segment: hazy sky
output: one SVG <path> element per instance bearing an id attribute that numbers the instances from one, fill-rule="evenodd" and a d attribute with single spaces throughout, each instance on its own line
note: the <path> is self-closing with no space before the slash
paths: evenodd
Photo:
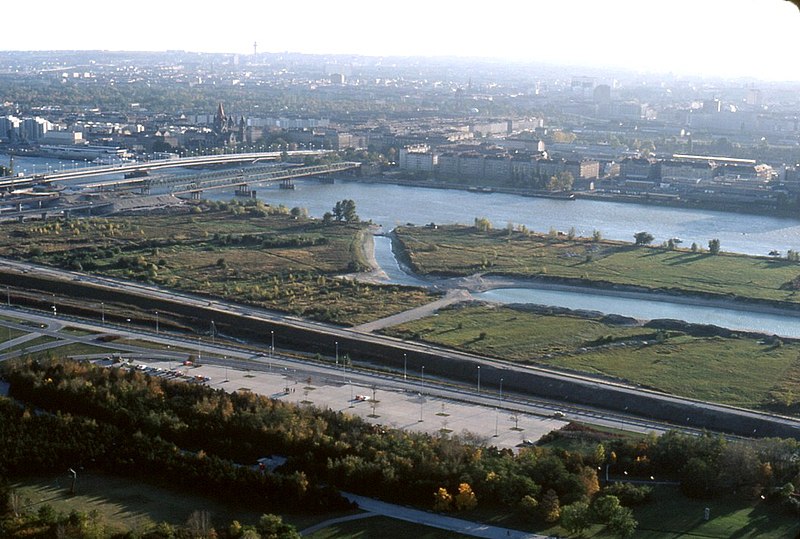
<path id="1" fill-rule="evenodd" d="M 3 1 L 3 27 L 0 48 L 8 50 L 63 50 L 86 49 L 129 50 L 180 50 L 250 54 L 255 40 L 260 52 L 342 53 L 375 56 L 448 55 L 494 57 L 561 64 L 624 67 L 643 72 L 666 72 L 764 78 L 774 80 L 800 80 L 800 63 L 797 59 L 800 11 L 786 0 L 511 0 L 490 3 L 471 0 L 406 0 L 398 3 L 379 0 L 229 0 L 218 2 L 171 0 L 137 0 L 130 2 L 100 0 L 27 2 Z"/>

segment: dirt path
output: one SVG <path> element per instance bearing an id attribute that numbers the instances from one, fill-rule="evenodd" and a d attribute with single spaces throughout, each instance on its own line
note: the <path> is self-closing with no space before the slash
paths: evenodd
<path id="1" fill-rule="evenodd" d="M 456 303 L 473 299 L 465 288 L 450 289 L 443 298 L 421 306 L 388 317 L 363 324 L 352 328 L 356 331 L 368 333 L 381 329 L 405 323 L 409 321 L 415 320 L 433 315 L 438 310 L 446 306 Z"/>

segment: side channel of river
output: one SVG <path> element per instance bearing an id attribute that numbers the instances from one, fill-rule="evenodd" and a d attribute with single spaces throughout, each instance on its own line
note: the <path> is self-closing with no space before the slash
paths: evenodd
<path id="1" fill-rule="evenodd" d="M 800 249 L 800 220 L 762 216 L 584 200 L 571 201 L 526 197 L 502 194 L 480 194 L 464 191 L 417 188 L 387 184 L 340 181 L 332 185 L 307 180 L 297 182 L 296 190 L 283 190 L 273 186 L 257 187 L 258 197 L 269 204 L 306 207 L 313 216 L 320 216 L 331 209 L 336 200 L 354 199 L 360 218 L 382 225 L 385 232 L 399 224 L 452 223 L 470 224 L 476 216 L 485 216 L 497 226 L 505 226 L 508 222 L 522 224 L 535 231 L 547 231 L 551 228 L 565 231 L 574 226 L 579 235 L 591 236 L 593 230 L 600 230 L 606 238 L 631 241 L 635 232 L 645 230 L 656 236 L 656 242 L 679 236 L 687 245 L 694 241 L 705 247 L 709 238 L 720 238 L 723 250 L 764 255 L 771 250 Z M 736 330 L 761 332 L 800 339 L 800 316 L 722 303 L 687 303 L 684 298 L 671 298 L 665 295 L 629 295 L 580 287 L 551 287 L 532 283 L 522 288 L 500 288 L 472 295 L 477 299 L 506 303 L 531 303 L 623 315 L 643 320 L 670 318 L 698 324 L 711 324 Z M 431 286 L 432 282 L 412 275 L 397 262 L 389 238 L 379 236 L 375 238 L 375 259 L 388 276 L 388 282 L 411 286 Z M 206 194 L 218 200 L 230 200 L 230 191 Z"/>

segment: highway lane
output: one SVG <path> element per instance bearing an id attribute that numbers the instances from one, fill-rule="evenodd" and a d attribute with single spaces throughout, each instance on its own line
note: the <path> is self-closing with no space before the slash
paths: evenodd
<path id="1" fill-rule="evenodd" d="M 174 362 L 176 366 L 192 356 L 204 364 L 265 373 L 285 373 L 296 381 L 312 377 L 327 384 L 352 387 L 373 388 L 380 391 L 418 395 L 422 398 L 465 403 L 498 413 L 512 416 L 516 414 L 549 418 L 564 414 L 555 421 L 560 425 L 572 421 L 640 433 L 662 433 L 672 429 L 697 434 L 702 430 L 638 418 L 634 414 L 618 413 L 586 406 L 580 406 L 513 393 L 482 390 L 479 394 L 476 387 L 469 387 L 428 375 L 423 378 L 414 373 L 404 378 L 403 374 L 370 370 L 357 367 L 336 366 L 334 357 L 327 357 L 320 361 L 288 355 L 279 351 L 265 353 L 227 342 L 214 342 L 161 332 L 157 333 L 125 325 L 115 325 L 60 315 L 56 317 L 16 307 L 0 306 L 0 311 L 6 316 L 29 321 L 32 325 L 17 324 L 0 320 L 0 325 L 28 331 L 62 340 L 61 344 L 80 343 L 122 351 L 126 357 L 133 357 L 145 362 L 157 360 Z M 159 350 L 117 342 L 98 342 L 97 335 L 111 334 L 126 339 L 147 342 L 167 348 Z M 92 335 L 80 336 L 60 332 L 65 326 L 97 333 Z M 28 351 L 18 351 L 0 358 L 17 357 Z M 42 348 L 53 348 L 58 345 L 50 343 Z"/>
<path id="2" fill-rule="evenodd" d="M 267 323 L 278 333 L 281 328 L 301 328 L 328 342 L 345 342 L 349 340 L 369 343 L 395 351 L 397 355 L 431 354 L 481 369 L 487 382 L 487 375 L 492 374 L 495 379 L 503 375 L 507 383 L 515 374 L 533 372 L 542 379 L 573 384 L 589 391 L 612 390 L 622 398 L 626 396 L 645 397 L 661 404 L 676 404 L 690 411 L 685 422 L 674 427 L 691 431 L 705 426 L 699 422 L 703 415 L 726 413 L 744 420 L 763 421 L 780 426 L 800 437 L 800 421 L 794 418 L 776 416 L 759 412 L 668 395 L 648 390 L 571 373 L 563 373 L 537 367 L 519 365 L 423 344 L 409 342 L 383 336 L 363 333 L 350 329 L 328 325 L 254 307 L 230 303 L 217 299 L 163 289 L 155 286 L 43 267 L 27 263 L 0 259 L 0 266 L 24 273 L 32 273 L 59 281 L 77 281 L 107 290 L 111 294 L 119 290 L 203 309 L 212 316 L 216 313 L 233 315 Z M 554 405 L 571 410 L 589 409 L 593 424 L 633 427 L 636 409 L 620 409 L 611 413 L 598 407 L 570 404 L 570 393 L 566 392 L 562 404 Z M 644 423 L 662 431 L 667 423 L 646 418 Z M 484 390 L 497 392 L 498 388 L 485 382 Z M 610 416 L 611 420 L 601 420 L 601 416 Z M 759 432 L 747 432 L 758 437 Z M 556 403 L 554 399 L 541 399 Z"/>

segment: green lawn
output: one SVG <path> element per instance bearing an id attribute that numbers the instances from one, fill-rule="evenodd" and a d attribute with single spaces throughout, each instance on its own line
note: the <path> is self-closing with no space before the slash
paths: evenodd
<path id="1" fill-rule="evenodd" d="M 74 496 L 69 494 L 70 479 L 66 475 L 25 479 L 12 484 L 12 488 L 20 494 L 23 500 L 28 500 L 27 507 L 34 511 L 45 502 L 58 511 L 68 513 L 73 510 L 86 512 L 97 511 L 107 528 L 114 530 L 145 530 L 159 522 L 166 522 L 177 525 L 184 524 L 192 512 L 198 510 L 210 512 L 215 527 L 227 527 L 234 519 L 243 524 L 255 524 L 263 512 L 242 509 L 238 505 L 227 504 L 200 496 L 126 478 L 79 472 Z M 337 513 L 318 515 L 284 515 L 284 520 L 296 526 L 299 530 L 342 514 Z"/>
<path id="2" fill-rule="evenodd" d="M 26 334 L 26 332 L 19 330 L 6 327 L 0 327 L 0 342 L 5 342 L 16 338 Z"/>
<path id="3" fill-rule="evenodd" d="M 751 338 L 694 337 L 682 334 L 659 334 L 651 328 L 609 325 L 600 320 L 566 316 L 542 315 L 511 307 L 469 306 L 443 309 L 436 316 L 410 322 L 385 330 L 388 334 L 403 338 L 420 340 L 515 362 L 532 363 L 615 378 L 673 394 L 709 401 L 786 413 L 800 413 L 800 345 L 794 343 L 772 346 Z M 612 344 L 598 345 L 597 340 L 603 338 L 613 340 Z"/>
<path id="4" fill-rule="evenodd" d="M 635 509 L 635 518 L 640 522 L 636 538 L 651 539 L 687 537 L 733 538 L 793 538 L 800 534 L 800 520 L 761 500 L 753 501 L 742 500 L 725 496 L 710 500 L 693 500 L 683 497 L 674 487 L 660 487 L 654 490 L 654 498 L 651 503 Z M 710 518 L 708 522 L 703 519 L 705 507 L 710 508 Z"/>
<path id="5" fill-rule="evenodd" d="M 30 356 L 49 356 L 57 354 L 59 356 L 73 356 L 105 353 L 110 354 L 114 352 L 113 348 L 92 345 L 80 343 L 69 343 L 65 342 L 65 344 L 56 348 L 49 349 L 41 352 L 31 353 Z"/>
<path id="6" fill-rule="evenodd" d="M 3 350 L 3 353 L 13 352 L 12 351 L 29 349 L 39 345 L 51 343 L 60 340 L 54 337 L 46 336 L 41 336 L 18 344 L 12 347 Z"/>
<path id="7" fill-rule="evenodd" d="M 800 263 L 768 257 L 759 257 L 722 253 L 716 256 L 687 249 L 669 250 L 659 247 L 638 247 L 629 243 L 606 241 L 595 242 L 589 239 L 518 232 L 508 233 L 505 229 L 479 233 L 474 227 L 458 226 L 431 228 L 397 228 L 396 232 L 414 269 L 423 274 L 464 275 L 485 272 L 520 277 L 558 277 L 584 280 L 587 284 L 592 282 L 631 285 L 667 291 L 681 291 L 796 303 L 800 301 L 800 283 L 793 282 L 800 276 Z"/>
<path id="8" fill-rule="evenodd" d="M 369 539 L 373 538 L 390 539 L 408 539 L 412 537 L 416 539 L 454 539 L 470 537 L 464 535 L 419 525 L 403 521 L 391 519 L 386 517 L 375 516 L 336 524 L 307 536 L 312 539 L 343 539 L 347 538 L 356 539 Z"/>

